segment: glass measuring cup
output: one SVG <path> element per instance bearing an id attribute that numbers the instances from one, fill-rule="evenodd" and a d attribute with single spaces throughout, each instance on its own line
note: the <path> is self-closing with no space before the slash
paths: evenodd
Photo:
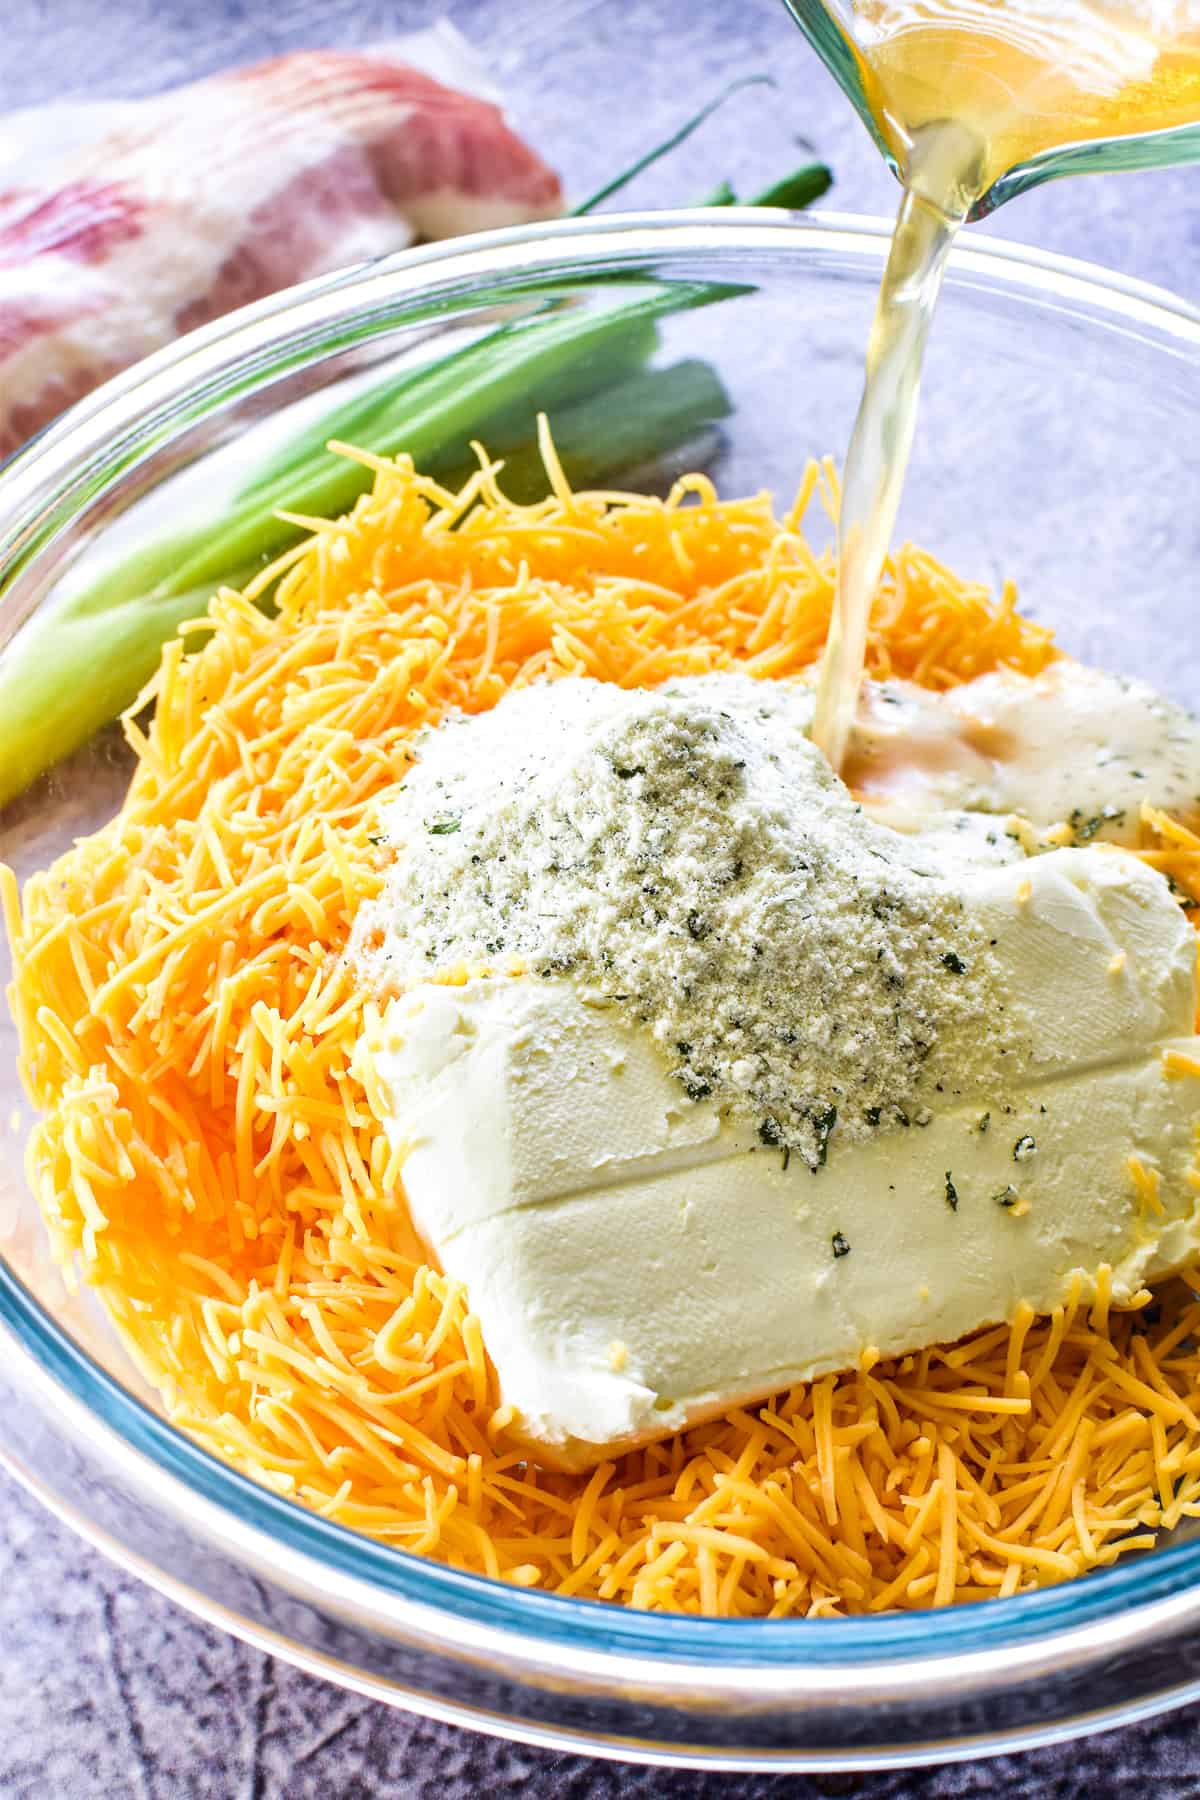
<path id="1" fill-rule="evenodd" d="M 1098 134 L 1093 127 L 1073 138 L 1068 129 L 1063 139 L 1000 169 L 971 207 L 967 217 L 981 219 L 1008 200 L 1051 179 L 1071 174 L 1147 169 L 1200 161 L 1200 32 L 1189 38 L 1189 49 L 1196 62 L 1195 115 L 1163 127 L 1138 130 L 1136 111 L 1131 108 L 1111 132 Z M 859 8 L 849 0 L 784 0 L 787 9 L 846 93 L 886 161 L 901 180 L 905 179 L 903 129 L 885 129 L 887 107 L 864 47 Z M 920 8 L 927 22 L 931 9 Z"/>

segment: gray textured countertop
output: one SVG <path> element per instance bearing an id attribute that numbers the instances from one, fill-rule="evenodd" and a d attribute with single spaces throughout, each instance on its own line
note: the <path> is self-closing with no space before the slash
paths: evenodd
<path id="1" fill-rule="evenodd" d="M 422 1722 L 326 1686 L 199 1623 L 109 1566 L 0 1476 L 0 1794 L 8 1800 L 88 1800 L 105 1794 L 151 1800 L 299 1800 L 303 1795 L 355 1800 L 386 1794 L 461 1800 L 479 1793 L 566 1797 L 834 1795 L 911 1800 L 999 1794 L 1077 1800 L 1122 1796 L 1175 1800 L 1200 1795 L 1196 1708 L 1080 1744 L 977 1764 L 866 1777 L 752 1778 L 675 1774 L 548 1755 Z M 6 0 L 0 60 L 0 105 L 15 107 L 69 94 L 142 93 L 241 59 L 303 45 L 376 41 L 446 12 L 473 38 L 527 128 L 580 194 L 681 117 L 735 73 L 772 67 L 779 91 L 732 103 L 682 154 L 653 171 L 629 194 L 630 205 L 687 201 L 725 175 L 750 190 L 800 158 L 788 135 L 806 138 L 837 170 L 831 204 L 850 211 L 890 211 L 895 190 L 848 108 L 773 0 L 446 0 L 441 7 L 412 0 L 12 0 Z M 1017 203 L 985 229 L 1114 266 L 1200 300 L 1200 170 L 1059 184 Z"/>

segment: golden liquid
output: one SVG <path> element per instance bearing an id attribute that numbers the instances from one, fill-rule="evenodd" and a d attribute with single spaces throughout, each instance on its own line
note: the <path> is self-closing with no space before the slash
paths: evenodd
<path id="1" fill-rule="evenodd" d="M 856 53 L 877 125 L 901 169 L 906 188 L 869 340 L 865 386 L 845 463 L 839 522 L 839 589 L 818 685 L 814 738 L 836 770 L 843 762 L 861 683 L 870 608 L 896 517 L 914 430 L 924 346 L 949 250 L 961 221 L 1001 175 L 1038 154 L 1086 140 L 1145 133 L 1200 120 L 1200 0 L 858 0 L 852 15 Z"/>
<path id="2" fill-rule="evenodd" d="M 1101 138 L 1144 134 L 1200 120 L 1200 7 L 1195 0 L 857 0 L 851 21 L 876 120 L 907 178 L 910 142 L 923 128 L 949 118 L 972 132 L 984 147 L 981 193 L 1013 167 L 1055 148 Z"/>

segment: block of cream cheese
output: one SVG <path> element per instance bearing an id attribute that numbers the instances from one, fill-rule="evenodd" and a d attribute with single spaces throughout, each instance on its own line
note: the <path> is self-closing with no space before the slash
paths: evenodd
<path id="1" fill-rule="evenodd" d="M 989 926 L 1011 989 L 1022 996 L 1019 1064 L 1002 1088 L 969 1067 L 924 1120 L 843 1145 L 834 1134 L 825 1166 L 815 1170 L 760 1143 L 753 1128 L 687 1098 L 649 1034 L 564 980 L 509 976 L 417 988 L 390 1003 L 369 1054 L 390 1140 L 405 1147 L 404 1183 L 415 1226 L 447 1271 L 465 1282 L 506 1398 L 541 1460 L 573 1467 L 821 1373 L 854 1366 L 865 1353 L 896 1354 L 1009 1318 L 1022 1300 L 1044 1313 L 1081 1277 L 1087 1293 L 1106 1264 L 1117 1304 L 1200 1248 L 1199 1197 L 1191 1185 L 1200 1082 L 1170 1072 L 1164 1051 L 1197 1057 L 1195 936 L 1161 880 L 1123 851 L 1090 848 L 971 873 L 968 904 Z M 1138 1167 L 1158 1183 L 1158 1207 L 1146 1207 Z"/>

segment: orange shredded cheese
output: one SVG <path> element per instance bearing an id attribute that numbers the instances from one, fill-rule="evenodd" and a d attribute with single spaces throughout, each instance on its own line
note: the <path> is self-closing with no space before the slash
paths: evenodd
<path id="1" fill-rule="evenodd" d="M 1189 907 L 1200 904 L 1200 836 L 1187 825 L 1149 804 L 1143 804 L 1140 815 L 1140 832 L 1142 843 L 1138 853 L 1147 864 L 1165 874 Z"/>
<path id="2" fill-rule="evenodd" d="M 1135 1155 L 1130 1155 L 1126 1162 L 1134 1186 L 1137 1203 L 1142 1212 L 1160 1218 L 1166 1216 L 1166 1210 L 1160 1196 L 1161 1177 L 1158 1169 L 1143 1163 Z"/>
<path id="3" fill-rule="evenodd" d="M 375 1125 L 355 1053 L 373 1007 L 338 958 L 357 912 L 383 879 L 374 825 L 379 800 L 406 772 L 413 729 L 457 707 L 475 712 L 527 681 L 588 674 L 634 686 L 718 668 L 782 677 L 808 669 L 824 642 L 834 587 L 834 560 L 802 536 L 803 506 L 833 475 L 814 468 L 782 524 L 765 496 L 722 501 L 701 475 L 682 481 L 667 500 L 571 492 L 553 467 L 553 496 L 535 507 L 508 504 L 488 463 L 455 495 L 416 475 L 408 461 L 365 457 L 376 483 L 343 521 L 311 521 L 312 537 L 242 594 L 224 591 L 163 655 L 149 731 L 127 725 L 137 764 L 120 815 L 25 886 L 0 880 L 17 969 L 12 992 L 27 1086 L 42 1110 L 27 1162 L 58 1257 L 96 1290 L 135 1362 L 180 1428 L 267 1487 L 394 1545 L 519 1585 L 682 1612 L 767 1617 L 877 1611 L 1003 1596 L 1099 1566 L 1200 1507 L 1200 1424 L 1188 1405 L 1200 1379 L 1200 1297 L 1188 1282 L 1164 1292 L 1160 1311 L 1110 1313 L 1106 1286 L 1036 1322 L 1029 1313 L 958 1344 L 823 1379 L 573 1477 L 527 1464 L 461 1287 L 427 1265 L 408 1225 L 394 1154 Z M 909 546 L 888 562 L 872 623 L 870 670 L 943 688 L 1002 665 L 1035 674 L 1056 654 L 1046 632 L 1019 617 L 1010 588 L 997 601 Z M 1148 823 L 1176 859 L 1200 852 L 1157 816 Z M 253 602 L 275 582 L 278 612 L 267 617 Z"/>

